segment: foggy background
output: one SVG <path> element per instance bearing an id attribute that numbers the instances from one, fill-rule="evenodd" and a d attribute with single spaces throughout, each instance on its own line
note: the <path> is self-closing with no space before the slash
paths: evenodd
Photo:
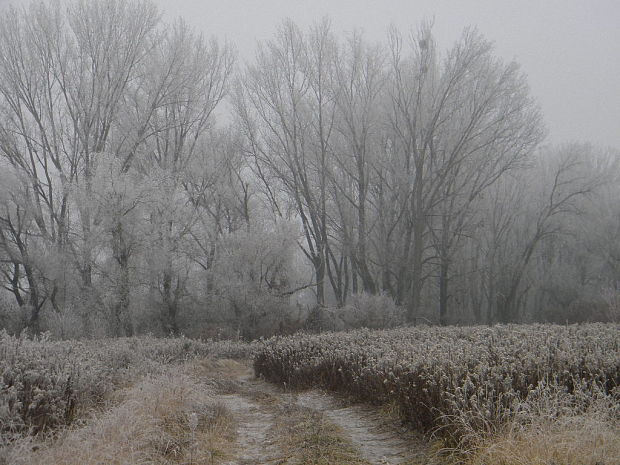
<path id="1" fill-rule="evenodd" d="M 446 48 L 456 40 L 465 26 L 476 25 L 487 39 L 494 41 L 497 54 L 508 60 L 515 59 L 527 75 L 533 96 L 540 102 L 549 131 L 548 142 L 585 141 L 620 147 L 620 54 L 617 47 L 620 42 L 620 2 L 612 0 L 577 1 L 536 1 L 477 0 L 472 1 L 420 0 L 416 1 L 398 0 L 375 1 L 369 0 L 318 0 L 314 1 L 284 0 L 243 1 L 155 0 L 168 17 L 181 16 L 207 35 L 214 35 L 221 39 L 227 38 L 237 46 L 240 59 L 252 58 L 256 40 L 270 39 L 283 18 L 289 17 L 303 28 L 326 15 L 330 18 L 336 32 L 362 29 L 367 38 L 374 41 L 384 41 L 389 24 L 394 24 L 402 31 L 414 28 L 421 20 L 434 18 L 434 32 L 442 48 Z"/>
<path id="2" fill-rule="evenodd" d="M 415 27 L 421 20 L 434 18 L 434 32 L 441 47 L 446 48 L 456 40 L 464 27 L 475 25 L 485 37 L 495 43 L 497 54 L 508 60 L 516 60 L 528 77 L 532 95 L 538 100 L 543 110 L 549 133 L 547 141 L 551 143 L 572 141 L 595 142 L 603 146 L 620 147 L 620 54 L 617 47 L 620 42 L 620 2 L 613 0 L 576 1 L 526 0 L 517 2 L 504 0 L 475 0 L 460 1 L 438 0 L 387 0 L 383 1 L 363 0 L 262 0 L 207 1 L 201 0 L 154 0 L 167 20 L 180 16 L 206 35 L 228 40 L 236 46 L 240 59 L 245 60 L 253 56 L 256 40 L 266 40 L 272 37 L 278 24 L 285 18 L 290 18 L 303 28 L 328 15 L 336 32 L 362 30 L 369 40 L 383 41 L 390 23 L 404 31 Z M 24 0 L 0 0 L 0 7 L 29 4 Z"/>

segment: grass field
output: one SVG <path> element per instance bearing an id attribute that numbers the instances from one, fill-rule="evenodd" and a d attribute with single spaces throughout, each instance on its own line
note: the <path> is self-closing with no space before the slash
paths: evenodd
<path id="1" fill-rule="evenodd" d="M 254 342 L 204 342 L 180 338 L 159 339 L 148 337 L 83 341 L 52 341 L 46 338 L 31 339 L 0 334 L 0 464 L 86 465 L 91 464 L 232 464 L 255 463 L 308 464 L 383 463 L 379 457 L 393 453 L 392 464 L 545 465 L 620 465 L 620 325 L 593 324 L 574 326 L 526 325 L 460 328 L 419 327 L 377 331 L 361 330 L 343 333 L 301 334 Z M 261 380 L 253 378 L 250 365 Z"/>
<path id="2" fill-rule="evenodd" d="M 421 327 L 376 331 L 366 330 L 271 339 L 258 349 L 254 361 L 256 374 L 291 388 L 317 387 L 338 392 L 360 401 L 391 406 L 406 424 L 441 439 L 446 445 L 482 463 L 521 463 L 506 461 L 506 457 L 520 457 L 520 450 L 531 449 L 533 456 L 549 453 L 567 460 L 572 456 L 578 461 L 527 461 L 523 463 L 616 463 L 620 461 L 618 420 L 620 413 L 620 325 L 589 324 L 568 326 L 546 325 L 522 325 L 458 328 Z M 560 450 L 554 452 L 554 443 Z"/>

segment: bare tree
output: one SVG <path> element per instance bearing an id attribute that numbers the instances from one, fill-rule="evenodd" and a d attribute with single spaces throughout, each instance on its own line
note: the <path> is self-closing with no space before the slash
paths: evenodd
<path id="1" fill-rule="evenodd" d="M 404 57 L 403 37 L 393 30 L 390 37 L 389 122 L 392 144 L 402 159 L 401 165 L 409 177 L 408 207 L 405 234 L 407 238 L 404 253 L 410 269 L 409 320 L 415 320 L 425 279 L 424 266 L 428 240 L 428 219 L 446 197 L 464 195 L 449 185 L 463 176 L 472 176 L 478 191 L 491 184 L 512 164 L 527 156 L 541 139 L 543 134 L 539 110 L 529 96 L 525 79 L 515 63 L 506 64 L 492 55 L 492 45 L 473 30 L 467 29 L 441 62 L 431 31 L 431 26 L 426 24 L 410 40 L 410 55 Z"/>
<path id="2" fill-rule="evenodd" d="M 289 208 L 299 217 L 305 242 L 299 246 L 313 265 L 316 283 L 317 304 L 325 304 L 325 291 L 326 269 L 329 258 L 327 203 L 327 188 L 331 138 L 333 131 L 333 115 L 334 99 L 330 85 L 335 44 L 328 23 L 317 25 L 307 36 L 288 20 L 280 28 L 276 39 L 260 45 L 255 64 L 248 67 L 242 77 L 243 82 L 238 85 L 235 104 L 247 143 L 247 152 L 253 159 L 257 175 L 264 183 L 275 211 L 284 217 Z"/>
<path id="3" fill-rule="evenodd" d="M 341 211 L 347 207 L 341 205 L 340 197 L 355 213 L 355 223 L 347 226 L 347 215 L 341 213 L 339 220 L 343 235 L 343 241 L 346 245 L 355 274 L 361 277 L 362 291 L 373 294 L 377 292 L 378 286 L 370 269 L 370 260 L 368 247 L 371 198 L 370 187 L 378 152 L 377 147 L 380 140 L 380 107 L 384 81 L 384 61 L 380 47 L 367 45 L 359 33 L 354 33 L 341 49 L 335 60 L 337 119 L 337 128 L 342 140 L 335 158 L 335 171 L 340 176 L 334 180 L 336 201 Z"/>
<path id="4" fill-rule="evenodd" d="M 154 71 L 158 73 L 155 82 L 167 82 L 165 92 L 160 93 L 160 105 L 154 110 L 148 125 L 148 132 L 154 135 L 144 142 L 150 155 L 138 161 L 148 177 L 155 180 L 161 195 L 156 196 L 150 204 L 150 221 L 152 228 L 153 245 L 158 248 L 160 259 L 153 283 L 163 302 L 162 320 L 165 332 L 175 334 L 179 331 L 177 319 L 181 299 L 187 292 L 188 267 L 182 249 L 184 241 L 190 240 L 199 214 L 198 205 L 195 201 L 196 192 L 187 188 L 200 174 L 212 177 L 223 173 L 205 173 L 206 165 L 203 160 L 212 153 L 206 146 L 211 142 L 209 129 L 214 125 L 214 111 L 225 95 L 234 60 L 233 50 L 227 45 L 221 47 L 215 39 L 208 43 L 194 33 L 182 22 L 177 22 L 166 33 L 158 48 Z"/>
<path id="5" fill-rule="evenodd" d="M 513 194 L 512 199 L 500 198 L 491 211 L 493 232 L 492 248 L 489 252 L 491 271 L 489 293 L 490 303 L 488 321 L 496 321 L 507 322 L 520 320 L 526 294 L 532 283 L 525 283 L 531 262 L 540 244 L 549 239 L 569 232 L 566 219 L 580 214 L 580 206 L 584 197 L 593 193 L 601 179 L 585 169 L 585 159 L 588 155 L 583 152 L 583 147 L 573 145 L 540 152 L 533 167 L 520 173 L 516 181 L 522 186 L 507 191 Z"/>
<path id="6" fill-rule="evenodd" d="M 93 187 L 98 166 L 114 159 L 120 180 L 128 172 L 148 174 L 147 154 L 155 153 L 155 163 L 175 173 L 187 168 L 188 162 L 201 147 L 201 139 L 211 122 L 213 111 L 225 93 L 225 83 L 232 70 L 232 53 L 228 46 L 220 47 L 216 41 L 206 42 L 192 33 L 180 22 L 168 28 L 161 27 L 155 6 L 147 1 L 104 0 L 100 2 L 74 1 L 59 9 L 54 5 L 34 4 L 28 9 L 10 9 L 0 22 L 0 76 L 0 154 L 2 166 L 10 166 L 22 186 L 20 191 L 27 201 L 19 203 L 28 213 L 28 230 L 19 233 L 20 237 L 30 236 L 60 257 L 66 257 L 80 276 L 81 293 L 103 303 L 102 295 L 93 285 L 99 256 L 110 246 L 122 276 L 129 274 L 131 243 L 122 214 L 117 215 L 115 225 L 104 227 L 104 213 L 114 210 Z M 45 285 L 50 288 L 46 295 L 57 310 L 69 304 L 63 283 L 46 268 Z M 129 281 L 121 278 L 115 315 L 127 314 L 129 302 Z M 15 280 L 23 271 L 20 264 L 8 280 Z"/>

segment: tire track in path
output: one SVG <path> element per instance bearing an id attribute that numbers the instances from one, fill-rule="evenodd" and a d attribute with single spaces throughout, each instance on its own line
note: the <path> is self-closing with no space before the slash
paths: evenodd
<path id="1" fill-rule="evenodd" d="M 267 413 L 255 402 L 241 394 L 224 394 L 219 398 L 233 415 L 237 424 L 237 447 L 236 456 L 233 461 L 225 462 L 225 465 L 267 464 L 277 459 L 278 455 L 274 442 L 269 433 L 273 427 L 275 420 L 274 414 Z"/>
<path id="2" fill-rule="evenodd" d="M 309 390 L 296 395 L 298 405 L 321 412 L 328 420 L 338 426 L 358 450 L 361 456 L 372 464 L 383 464 L 396 465 L 424 459 L 426 445 L 420 441 L 412 440 L 409 436 L 394 425 L 387 425 L 386 421 L 376 409 L 362 405 L 342 406 L 340 401 L 332 395 L 315 390 Z"/>

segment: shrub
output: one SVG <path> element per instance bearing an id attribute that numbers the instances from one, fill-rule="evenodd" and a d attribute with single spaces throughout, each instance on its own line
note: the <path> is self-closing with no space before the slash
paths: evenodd
<path id="1" fill-rule="evenodd" d="M 339 331 L 363 328 L 379 329 L 395 327 L 402 324 L 405 319 L 405 309 L 395 304 L 392 298 L 385 294 L 375 294 L 359 293 L 351 296 L 347 304 L 342 307 L 328 307 L 316 306 L 311 310 L 305 323 L 305 329 L 311 332 L 330 331 Z"/>
<path id="2" fill-rule="evenodd" d="M 404 321 L 404 308 L 396 306 L 392 298 L 385 294 L 371 294 L 362 293 L 352 295 L 347 306 L 345 307 L 348 311 L 344 312 L 348 328 L 367 328 L 376 329 L 389 328 L 401 325 Z"/>
<path id="3" fill-rule="evenodd" d="M 620 382 L 620 325 L 590 324 L 578 326 L 526 325 L 460 328 L 420 327 L 377 331 L 359 330 L 346 333 L 330 333 L 269 339 L 257 351 L 254 362 L 255 373 L 273 381 L 295 387 L 316 386 L 343 392 L 363 401 L 375 403 L 396 403 L 404 420 L 423 431 L 434 431 L 453 442 L 459 442 L 472 430 L 493 431 L 517 415 L 526 399 L 559 389 L 566 393 L 571 408 L 581 408 L 591 392 L 600 392 L 607 396 L 617 396 Z"/>

